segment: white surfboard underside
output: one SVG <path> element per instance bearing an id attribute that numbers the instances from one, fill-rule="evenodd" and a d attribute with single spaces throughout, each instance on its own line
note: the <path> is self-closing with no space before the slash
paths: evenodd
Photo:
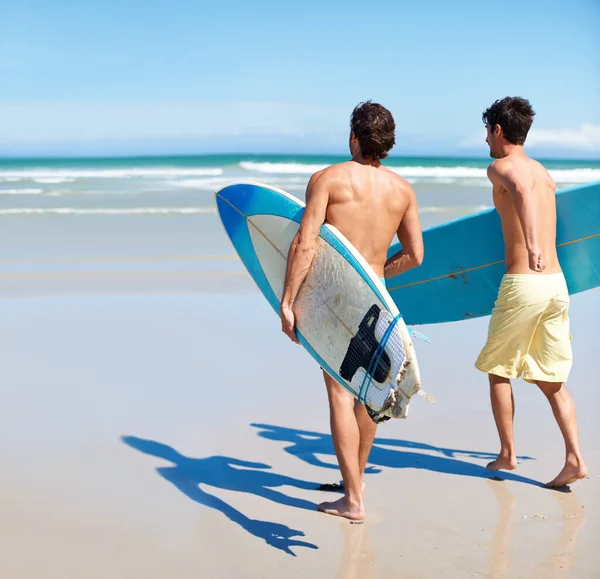
<path id="1" fill-rule="evenodd" d="M 382 301 L 360 273 L 340 253 L 319 237 L 315 256 L 309 273 L 299 292 L 294 305 L 297 329 L 314 350 L 333 371 L 339 373 L 345 362 L 350 364 L 352 376 L 344 385 L 357 396 L 368 379 L 366 370 L 354 355 L 361 339 L 366 335 L 368 343 L 380 342 L 390 324 L 399 312 L 379 279 L 373 279 L 385 301 Z M 385 353 L 389 361 L 385 377 L 373 378 L 365 401 L 372 409 L 390 417 L 403 418 L 407 417 L 410 398 L 420 390 L 420 377 L 412 340 L 404 321 L 399 319 L 386 342 Z M 247 217 L 249 232 L 257 258 L 272 289 L 280 301 L 282 294 L 289 247 L 300 226 L 296 221 L 275 215 L 264 214 Z M 345 243 L 361 264 L 365 261 Z M 369 316 L 369 312 L 375 312 L 376 316 Z"/>

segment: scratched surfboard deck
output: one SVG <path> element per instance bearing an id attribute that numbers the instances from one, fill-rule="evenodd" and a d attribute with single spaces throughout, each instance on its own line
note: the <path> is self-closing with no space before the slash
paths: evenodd
<path id="1" fill-rule="evenodd" d="M 393 278 L 386 279 L 386 287 L 397 305 L 401 305 L 405 323 L 415 325 L 457 321 L 490 315 L 495 301 L 502 276 L 505 271 L 504 248 L 500 220 L 495 209 L 489 209 L 424 231 L 425 258 L 421 266 Z M 600 181 L 588 184 L 562 189 L 557 192 L 557 241 L 558 255 L 571 295 L 600 286 Z M 401 246 L 395 243 L 389 250 L 390 256 L 400 250 Z"/>
<path id="2" fill-rule="evenodd" d="M 323 225 L 319 235 L 316 254 L 309 273 L 299 292 L 294 305 L 298 338 L 306 350 L 328 373 L 368 407 L 374 421 L 406 417 L 412 396 L 420 391 L 420 373 L 411 337 L 397 307 L 373 270 L 340 232 L 330 225 Z M 281 190 L 257 183 L 244 182 L 228 185 L 215 193 L 218 212 L 228 236 L 248 271 L 271 306 L 278 315 L 285 276 L 289 246 L 298 229 L 304 209 L 302 202 Z"/>

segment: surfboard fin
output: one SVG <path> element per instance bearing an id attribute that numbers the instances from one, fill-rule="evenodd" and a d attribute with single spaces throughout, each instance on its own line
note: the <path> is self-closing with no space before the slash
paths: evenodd
<path id="1" fill-rule="evenodd" d="M 430 394 L 421 389 L 416 393 L 426 399 L 429 402 L 433 404 L 437 403 L 436 402 L 434 397 Z"/>
<path id="2" fill-rule="evenodd" d="M 409 334 L 416 338 L 418 338 L 426 342 L 431 343 L 432 343 L 432 340 L 423 334 L 417 331 L 410 327 L 408 327 Z"/>

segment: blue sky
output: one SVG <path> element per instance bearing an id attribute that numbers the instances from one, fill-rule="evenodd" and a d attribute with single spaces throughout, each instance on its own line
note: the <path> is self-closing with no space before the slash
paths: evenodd
<path id="1" fill-rule="evenodd" d="M 334 0 L 292 2 L 224 0 L 218 2 L 137 0 L 53 0 L 23 0 L 4 7 L 0 35 L 0 154 L 119 154 L 189 152 L 347 152 L 348 115 L 357 102 L 370 98 L 390 108 L 398 124 L 396 154 L 487 154 L 480 114 L 494 100 L 510 94 L 530 98 L 537 115 L 530 137 L 530 150 L 548 156 L 600 157 L 600 3 L 596 0 L 504 0 L 500 2 L 432 0 L 363 2 Z"/>

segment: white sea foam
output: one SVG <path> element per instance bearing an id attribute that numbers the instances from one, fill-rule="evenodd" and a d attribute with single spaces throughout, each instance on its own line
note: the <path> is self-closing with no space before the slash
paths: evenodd
<path id="1" fill-rule="evenodd" d="M 43 189 L 26 188 L 18 189 L 0 189 L 0 195 L 37 195 L 43 193 Z"/>
<path id="2" fill-rule="evenodd" d="M 430 167 L 422 166 L 388 166 L 391 170 L 406 178 L 411 182 L 416 182 L 424 180 L 441 184 L 455 184 L 457 179 L 465 180 L 477 179 L 479 185 L 483 182 L 487 183 L 487 168 L 468 167 L 459 165 L 450 167 L 434 166 Z M 314 164 L 289 163 L 257 162 L 243 161 L 238 165 L 243 169 L 250 172 L 256 172 L 266 174 L 286 174 L 309 175 L 326 167 L 328 165 Z M 600 180 L 600 169 L 590 168 L 576 168 L 572 169 L 549 169 L 550 173 L 557 183 L 583 183 Z"/>
<path id="3" fill-rule="evenodd" d="M 103 178 L 112 179 L 136 177 L 168 177 L 191 176 L 218 176 L 223 174 L 223 168 L 199 168 L 165 167 L 141 168 L 131 167 L 133 168 L 111 169 L 43 169 L 21 170 L 0 170 L 0 179 L 25 179 L 40 180 L 73 179 Z M 44 181 L 48 183 L 61 181 Z"/>
<path id="4" fill-rule="evenodd" d="M 178 187 L 214 191 L 232 180 L 228 178 L 210 178 L 208 179 L 186 179 L 178 181 L 174 181 L 173 184 Z"/>
<path id="5" fill-rule="evenodd" d="M 328 166 L 329 165 L 292 163 L 252 162 L 243 161 L 238 164 L 244 170 L 263 173 L 284 174 L 305 174 L 309 175 Z"/>
<path id="6" fill-rule="evenodd" d="M 580 184 L 600 180 L 600 169 L 584 168 L 577 169 L 572 169 L 548 170 L 553 179 L 558 183 Z"/>
<path id="7" fill-rule="evenodd" d="M 462 178 L 486 178 L 486 169 L 467 167 L 462 166 L 448 167 L 399 166 L 389 166 L 391 170 L 406 178 L 424 178 L 440 180 L 444 180 Z"/>
<path id="8" fill-rule="evenodd" d="M 391 170 L 405 177 L 414 178 L 424 177 L 439 178 L 464 177 L 486 177 L 486 169 L 463 167 L 433 167 L 411 166 L 389 166 Z M 303 164 L 299 163 L 245 162 L 240 162 L 240 167 L 248 171 L 277 174 L 311 174 L 328 166 L 324 164 Z"/>
<path id="9" fill-rule="evenodd" d="M 484 205 L 478 205 L 476 206 L 428 206 L 420 207 L 419 210 L 420 213 L 448 213 L 467 214 L 479 212 L 490 208 L 490 206 Z"/>
<path id="10" fill-rule="evenodd" d="M 230 177 L 214 177 L 216 178 L 192 179 L 185 179 L 171 182 L 174 186 L 202 190 L 214 191 L 237 179 Z M 305 185 L 309 179 L 302 177 L 286 177 L 264 176 L 260 178 L 260 182 L 264 184 L 268 184 L 283 188 L 300 184 Z"/>
<path id="11" fill-rule="evenodd" d="M 48 177 L 44 178 L 37 178 L 33 180 L 37 183 L 44 184 L 53 184 L 68 183 L 76 180 L 73 178 L 59 177 Z"/>
<path id="12" fill-rule="evenodd" d="M 210 207 L 159 207 L 137 208 L 87 208 L 87 209 L 67 207 L 60 208 L 14 208 L 0 209 L 0 216 L 5 215 L 183 215 L 206 214 L 216 214 L 216 208 Z"/>

